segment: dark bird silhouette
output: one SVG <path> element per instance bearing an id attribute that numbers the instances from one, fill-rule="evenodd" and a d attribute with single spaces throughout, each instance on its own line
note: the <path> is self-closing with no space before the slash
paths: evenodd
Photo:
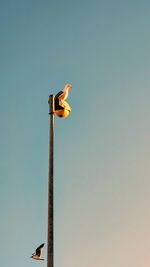
<path id="1" fill-rule="evenodd" d="M 45 260 L 41 258 L 41 251 L 44 246 L 44 243 L 42 244 L 38 247 L 37 247 L 35 251 L 32 255 L 31 258 L 35 259 L 36 260 Z"/>

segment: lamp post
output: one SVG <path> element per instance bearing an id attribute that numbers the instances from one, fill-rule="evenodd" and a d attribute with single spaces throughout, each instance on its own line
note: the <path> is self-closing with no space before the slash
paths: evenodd
<path id="1" fill-rule="evenodd" d="M 53 246 L 54 240 L 54 230 L 53 232 L 54 226 L 54 214 L 53 209 L 54 211 L 54 207 L 53 198 L 54 200 L 53 193 L 53 171 L 54 167 L 53 166 L 54 162 L 53 157 L 54 137 L 54 99 L 53 95 L 50 95 L 49 98 L 49 102 L 48 100 L 49 106 L 50 123 L 49 136 L 49 158 L 48 177 L 48 233 L 47 256 L 47 267 L 51 267 L 55 266 L 53 265 L 54 259 L 53 261 L 54 249 L 54 244 Z"/>
<path id="2" fill-rule="evenodd" d="M 67 84 L 63 90 L 54 97 L 55 96 L 51 95 L 50 94 L 48 102 L 49 106 L 50 123 L 49 130 L 49 152 L 48 173 L 48 221 L 47 250 L 47 267 L 54 267 L 54 115 L 55 115 L 61 118 L 64 118 L 68 116 L 71 110 L 71 109 L 67 102 L 63 101 L 67 98 L 68 94 L 68 89 L 72 87 L 71 86 L 70 84 Z M 63 98 L 64 95 L 64 100 Z"/>

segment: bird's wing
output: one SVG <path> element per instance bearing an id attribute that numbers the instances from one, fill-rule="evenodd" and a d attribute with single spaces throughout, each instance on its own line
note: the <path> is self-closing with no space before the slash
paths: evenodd
<path id="1" fill-rule="evenodd" d="M 44 243 L 40 245 L 36 250 L 36 255 L 40 257 L 41 253 L 41 249 L 44 247 Z"/>
<path id="2" fill-rule="evenodd" d="M 59 92 L 55 95 L 55 100 L 58 98 L 63 94 L 65 93 L 62 91 L 61 91 Z"/>

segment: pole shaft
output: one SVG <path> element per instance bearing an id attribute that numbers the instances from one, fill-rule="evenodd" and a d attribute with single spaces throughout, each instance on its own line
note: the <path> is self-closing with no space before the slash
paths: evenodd
<path id="1" fill-rule="evenodd" d="M 51 96 L 50 94 L 48 103 L 49 103 L 50 124 L 49 135 L 49 158 L 48 177 L 48 233 L 47 252 L 47 267 L 53 267 L 54 265 L 54 202 L 53 185 L 54 187 L 53 179 L 53 175 L 54 175 L 53 171 L 54 167 L 53 168 L 54 162 L 53 150 L 54 144 L 54 102 L 54 98 L 52 94 Z"/>

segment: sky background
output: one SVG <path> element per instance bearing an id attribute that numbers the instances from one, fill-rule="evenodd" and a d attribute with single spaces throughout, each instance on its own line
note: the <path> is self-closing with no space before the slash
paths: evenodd
<path id="1" fill-rule="evenodd" d="M 49 122 L 48 107 L 48 94 L 55 94 L 64 87 L 67 82 L 72 83 L 73 87 L 68 98 L 68 102 L 72 107 L 72 112 L 67 119 L 55 118 L 55 243 L 55 267 L 150 267 L 150 103 L 150 1 L 128 0 L 71 1 L 37 0 L 0 0 L 0 183 L 0 258 L 1 266 L 23 267 L 46 266 L 46 261 L 36 262 L 29 257 L 38 245 L 45 243 L 44 255 L 46 259 L 47 235 L 47 201 Z"/>

